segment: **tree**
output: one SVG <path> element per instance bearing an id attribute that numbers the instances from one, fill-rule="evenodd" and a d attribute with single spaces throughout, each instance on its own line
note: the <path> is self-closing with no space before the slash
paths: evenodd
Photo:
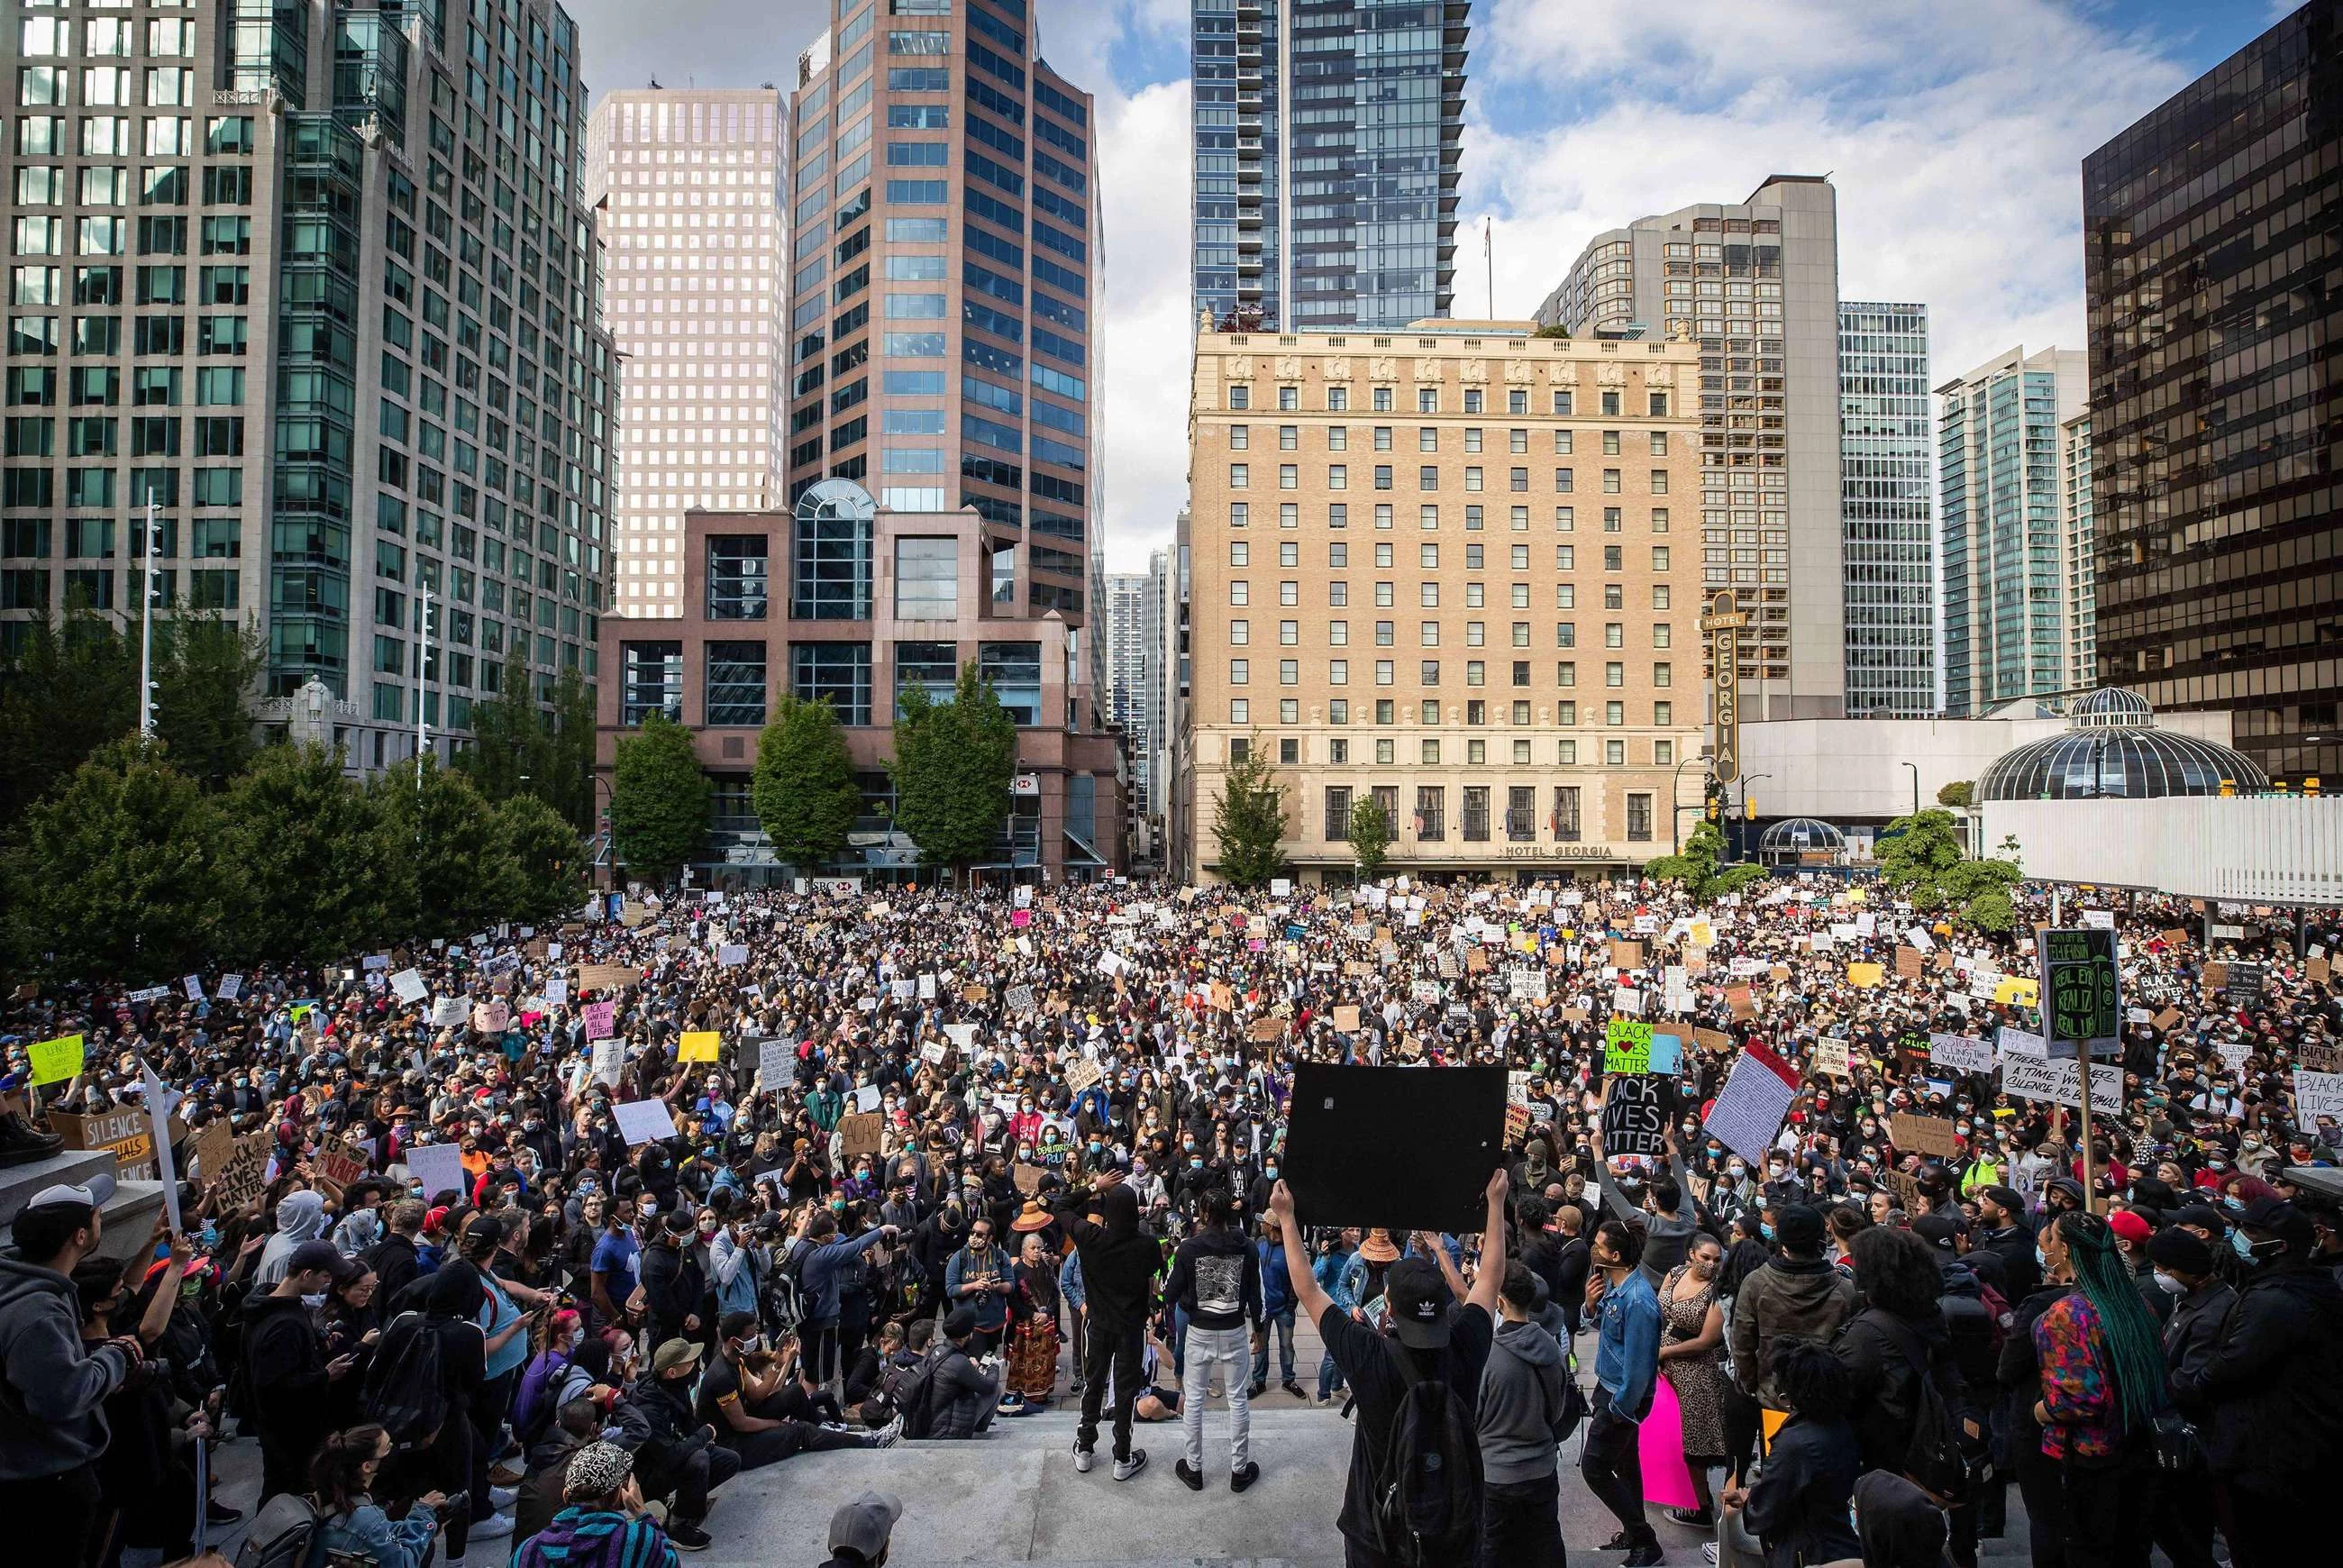
<path id="1" fill-rule="evenodd" d="M 1240 888 L 1259 888 L 1283 872 L 1285 862 L 1281 847 L 1287 823 L 1282 786 L 1278 782 L 1256 739 L 1247 748 L 1245 758 L 1232 763 L 1225 774 L 1217 806 L 1214 830 L 1219 845 L 1219 869 L 1222 876 Z"/>
<path id="2" fill-rule="evenodd" d="M 1682 883 L 1696 901 L 1706 902 L 1721 895 L 1735 892 L 1770 875 L 1765 867 L 1745 863 L 1719 868 L 1725 846 L 1719 825 L 1704 820 L 1698 823 L 1678 853 L 1655 859 L 1645 866 L 1646 874 L 1656 879 Z"/>
<path id="3" fill-rule="evenodd" d="M 157 980 L 177 977 L 207 962 L 219 945 L 226 910 L 242 897 L 240 868 L 226 849 L 219 812 L 194 782 L 166 765 L 161 747 L 131 738 L 102 746 L 60 786 L 28 809 L 5 856 L 6 921 L 13 949 L 28 970 L 62 978 Z"/>
<path id="4" fill-rule="evenodd" d="M 689 730 L 656 712 L 647 715 L 639 732 L 618 740 L 609 813 L 616 857 L 633 875 L 658 884 L 672 880 L 699 849 L 709 819 L 710 786 L 699 763 Z"/>
<path id="5" fill-rule="evenodd" d="M 136 731 L 136 656 L 112 624 L 78 604 L 67 609 L 60 624 L 37 619 L 25 626 L 25 638 L 15 655 L 0 664 L 0 822 L 17 822 L 33 803 L 81 766 L 100 745 Z"/>
<path id="6" fill-rule="evenodd" d="M 498 833 L 492 808 L 465 775 L 427 758 L 418 779 L 416 769 L 403 765 L 374 779 L 367 788 L 398 847 L 411 858 L 412 883 L 404 926 L 419 937 L 455 937 L 507 918 L 519 873 Z"/>
<path id="7" fill-rule="evenodd" d="M 808 702 L 785 694 L 779 698 L 773 719 L 761 732 L 751 786 L 752 804 L 779 860 L 805 870 L 820 867 L 840 853 L 861 807 L 861 794 L 837 713 L 827 698 Z"/>
<path id="8" fill-rule="evenodd" d="M 2018 865 L 2001 859 L 1969 859 L 1965 856 L 1956 819 L 1950 810 L 1936 809 L 1892 820 L 1882 832 L 1874 849 L 1886 886 L 1921 912 L 1945 911 L 1977 930 L 2006 930 L 2015 920 L 2009 892 L 2022 879 Z"/>
<path id="9" fill-rule="evenodd" d="M 1360 796 L 1353 804 L 1347 826 L 1347 839 L 1353 850 L 1360 877 L 1372 879 L 1384 865 L 1392 835 L 1387 814 L 1372 792 Z"/>
<path id="10" fill-rule="evenodd" d="M 540 922 L 576 906 L 583 896 L 587 857 L 578 831 L 549 803 L 533 795 L 517 795 L 497 803 L 490 810 L 495 837 L 509 865 L 510 876 L 497 912 L 503 919 L 532 923 Z"/>
<path id="11" fill-rule="evenodd" d="M 166 744 L 172 765 L 208 792 L 224 791 L 256 754 L 252 699 L 267 663 L 267 645 L 254 624 L 239 624 L 214 615 L 182 615 L 157 623 L 155 635 L 156 737 Z"/>
<path id="12" fill-rule="evenodd" d="M 1974 805 L 1974 781 L 1957 780 L 1944 784 L 1936 793 L 1937 804 L 1953 809 L 1966 809 Z"/>
<path id="13" fill-rule="evenodd" d="M 955 876 L 996 848 L 1010 814 L 1016 762 L 1016 727 L 989 680 L 980 679 L 973 661 L 962 665 L 950 702 L 938 704 L 920 687 L 908 688 L 899 698 L 890 772 L 897 795 L 896 823 L 915 843 L 924 862 L 950 867 Z"/>
<path id="14" fill-rule="evenodd" d="M 229 788 L 222 801 L 230 850 L 244 879 L 245 893 L 227 947 L 246 959 L 320 962 L 339 960 L 377 941 L 407 920 L 413 905 L 415 858 L 386 816 L 386 797 L 362 789 L 346 776 L 339 749 L 266 747 Z M 411 772 L 397 775 L 411 796 L 414 787 Z"/>
<path id="15" fill-rule="evenodd" d="M 581 833 L 590 830 L 595 821 L 592 777 L 597 722 L 594 696 L 576 668 L 564 668 L 553 689 L 549 710 L 534 698 L 532 679 L 522 659 L 506 662 L 498 691 L 472 708 L 473 744 L 458 755 L 457 765 L 492 804 L 522 794 L 544 800 Z"/>

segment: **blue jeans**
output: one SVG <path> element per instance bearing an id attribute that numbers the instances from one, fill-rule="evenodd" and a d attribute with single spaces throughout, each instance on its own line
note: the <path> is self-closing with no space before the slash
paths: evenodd
<path id="1" fill-rule="evenodd" d="M 1260 1345 L 1253 1357 L 1252 1377 L 1255 1384 L 1266 1384 L 1272 1326 L 1274 1326 L 1280 1352 L 1281 1383 L 1294 1382 L 1294 1335 L 1296 1321 L 1295 1308 L 1290 1307 L 1262 1321 Z"/>
<path id="2" fill-rule="evenodd" d="M 1331 1352 L 1322 1356 L 1319 1371 L 1316 1393 L 1321 1402 L 1330 1399 L 1335 1390 L 1344 1387 L 1344 1381 Z"/>

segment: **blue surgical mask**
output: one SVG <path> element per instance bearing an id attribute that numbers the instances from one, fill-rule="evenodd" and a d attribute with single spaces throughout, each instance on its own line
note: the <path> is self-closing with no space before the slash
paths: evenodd
<path id="1" fill-rule="evenodd" d="M 1774 1225 L 1769 1223 L 1761 1225 L 1761 1232 L 1764 1239 L 1770 1241 L 1775 1238 L 1775 1229 Z"/>
<path id="2" fill-rule="evenodd" d="M 2046 1274 L 2049 1265 L 2046 1254 L 2038 1244 L 2035 1248 L 2035 1252 L 2038 1267 Z"/>
<path id="3" fill-rule="evenodd" d="M 2238 1257 L 2250 1260 L 2252 1255 L 2250 1242 L 2242 1230 L 2233 1228 L 2229 1232 L 2229 1240 L 2233 1249 Z"/>

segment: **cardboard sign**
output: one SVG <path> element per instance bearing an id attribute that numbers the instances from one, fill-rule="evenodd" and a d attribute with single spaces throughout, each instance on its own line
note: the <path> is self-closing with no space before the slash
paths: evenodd
<path id="1" fill-rule="evenodd" d="M 1771 1148 L 1797 1091 L 1799 1077 L 1793 1068 L 1765 1046 L 1753 1041 L 1743 1050 L 1704 1122 L 1704 1130 L 1754 1163 L 1760 1164 Z"/>
<path id="2" fill-rule="evenodd" d="M 640 981 L 639 970 L 629 965 L 580 965 L 578 976 L 578 988 L 581 992 L 598 990 L 618 992 Z"/>
<path id="3" fill-rule="evenodd" d="M 186 1151 L 191 1167 L 190 1175 L 207 1181 L 216 1175 L 222 1163 L 234 1151 L 235 1137 L 231 1124 L 224 1118 L 207 1122 L 196 1134 Z"/>
<path id="4" fill-rule="evenodd" d="M 720 1060 L 721 1031 L 699 1030 L 684 1032 L 680 1038 L 678 1061 L 716 1061 Z"/>
<path id="5" fill-rule="evenodd" d="M 1484 1191 L 1491 1173 L 1502 1161 L 1507 1075 L 1502 1068 L 1463 1067 L 1433 1071 L 1403 1067 L 1345 1066 L 1303 1061 L 1294 1065 L 1285 1172 L 1302 1224 L 1435 1230 L 1449 1233 L 1475 1232 L 1485 1221 Z M 1405 1160 L 1391 1158 L 1399 1148 L 1409 1151 Z"/>
<path id="6" fill-rule="evenodd" d="M 1895 1111 L 1890 1117 L 1891 1140 L 1896 1149 L 1920 1153 L 1925 1157 L 1949 1158 L 1957 1153 L 1957 1137 L 1955 1123 L 1946 1119 Z"/>
<path id="7" fill-rule="evenodd" d="M 320 1180 L 344 1191 L 368 1173 L 371 1160 L 365 1150 L 342 1139 L 337 1138 L 322 1142 L 310 1160 L 312 1171 Z"/>
<path id="8" fill-rule="evenodd" d="M 1088 1091 L 1100 1082 L 1103 1076 L 1103 1070 L 1096 1061 L 1082 1060 L 1070 1064 L 1065 1074 L 1066 1086 L 1071 1093 L 1079 1095 Z"/>
<path id="9" fill-rule="evenodd" d="M 1249 1027 L 1248 1038 L 1254 1042 L 1269 1042 L 1282 1039 L 1285 1031 L 1285 1026 L 1282 1020 L 1272 1018 L 1254 1020 Z"/>
<path id="10" fill-rule="evenodd" d="M 614 1105 L 612 1111 L 613 1121 L 629 1147 L 662 1141 L 675 1137 L 677 1131 L 670 1110 L 665 1101 L 654 1099 L 630 1101 Z"/>
<path id="11" fill-rule="evenodd" d="M 1747 1020 L 1755 1018 L 1754 991 L 1751 987 L 1745 985 L 1727 988 L 1725 997 L 1731 1015 L 1737 1020 Z"/>
<path id="12" fill-rule="evenodd" d="M 259 1201 L 266 1191 L 267 1163 L 276 1145 L 273 1133 L 265 1130 L 238 1140 L 210 1179 L 219 1212 L 232 1214 Z"/>
<path id="13" fill-rule="evenodd" d="M 1996 1052 L 1992 1043 L 1976 1038 L 1952 1033 L 1934 1032 L 1929 1035 L 1928 1060 L 1933 1064 L 1950 1068 L 1962 1072 L 1989 1073 L 1995 1069 Z"/>
<path id="14" fill-rule="evenodd" d="M 35 1043 L 27 1049 L 33 1081 L 35 1086 L 70 1079 L 82 1072 L 85 1057 L 85 1037 L 79 1033 Z"/>
<path id="15" fill-rule="evenodd" d="M 1338 1005 L 1332 1010 L 1332 1023 L 1337 1032 L 1354 1033 L 1359 1031 L 1362 1026 L 1361 1009 L 1355 1005 Z"/>
<path id="16" fill-rule="evenodd" d="M 1918 949 L 1909 946 L 1898 946 L 1896 956 L 1896 967 L 1897 977 L 1902 980 L 1916 980 L 1923 977 L 1925 964 L 1924 956 Z"/>
<path id="17" fill-rule="evenodd" d="M 2071 1059 L 2053 1060 L 2012 1054 L 2004 1057 L 2001 1066 L 2003 1091 L 2009 1094 L 2079 1109 L 2079 1062 Z M 2123 1071 L 2119 1064 L 2094 1064 L 2091 1078 L 2092 1113 L 2114 1117 L 2121 1112 Z"/>
<path id="18" fill-rule="evenodd" d="M 842 1140 L 842 1153 L 850 1161 L 865 1155 L 876 1156 L 880 1151 L 883 1131 L 882 1116 L 872 1111 L 842 1117 L 837 1126 Z"/>
<path id="19" fill-rule="evenodd" d="M 1613 1018 L 1607 1025 L 1605 1034 L 1604 1071 L 1608 1074 L 1644 1074 L 1652 1071 L 1653 1027 L 1649 1022 L 1632 1018 Z"/>
<path id="20" fill-rule="evenodd" d="M 103 1150 L 114 1153 L 117 1176 L 126 1179 L 152 1179 L 156 1156 L 151 1121 L 144 1109 L 121 1107 L 108 1111 L 84 1116 L 53 1110 L 49 1114 L 52 1130 L 63 1140 L 63 1148 L 79 1151 Z"/>
<path id="21" fill-rule="evenodd" d="M 1614 966 L 1622 969 L 1634 969 L 1642 967 L 1644 960 L 1644 944 L 1639 941 L 1618 940 L 1611 943 L 1611 960 Z"/>
<path id="22" fill-rule="evenodd" d="M 1658 1159 L 1665 1155 L 1668 1093 L 1664 1081 L 1653 1075 L 1624 1075 L 1606 1080 L 1603 1113 L 1603 1151 L 1605 1157 L 1634 1155 Z"/>
<path id="23" fill-rule="evenodd" d="M 1695 1028 L 1693 1032 L 1693 1039 L 1695 1045 L 1704 1050 L 1728 1050 L 1734 1048 L 1734 1038 L 1725 1031 L 1704 1028 Z"/>
<path id="24" fill-rule="evenodd" d="M 1817 1040 L 1812 1058 L 1812 1069 L 1815 1072 L 1840 1078 L 1851 1078 L 1849 1041 L 1835 1037 L 1823 1037 Z"/>

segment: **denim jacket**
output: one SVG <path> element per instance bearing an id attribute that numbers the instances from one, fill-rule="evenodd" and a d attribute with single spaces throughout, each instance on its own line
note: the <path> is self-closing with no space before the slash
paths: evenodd
<path id="1" fill-rule="evenodd" d="M 1647 1412 L 1656 1379 L 1660 1329 L 1660 1315 L 1655 1291 L 1640 1270 L 1634 1270 L 1620 1284 L 1605 1289 L 1597 1308 L 1600 1336 L 1594 1366 L 1598 1383 L 1619 1413 L 1640 1421 Z"/>
<path id="2" fill-rule="evenodd" d="M 404 1520 L 393 1523 L 379 1506 L 367 1502 L 346 1515 L 327 1515 L 320 1525 L 319 1539 L 327 1562 L 347 1557 L 370 1560 L 379 1568 L 423 1568 L 439 1525 L 430 1510 L 417 1508 Z"/>

